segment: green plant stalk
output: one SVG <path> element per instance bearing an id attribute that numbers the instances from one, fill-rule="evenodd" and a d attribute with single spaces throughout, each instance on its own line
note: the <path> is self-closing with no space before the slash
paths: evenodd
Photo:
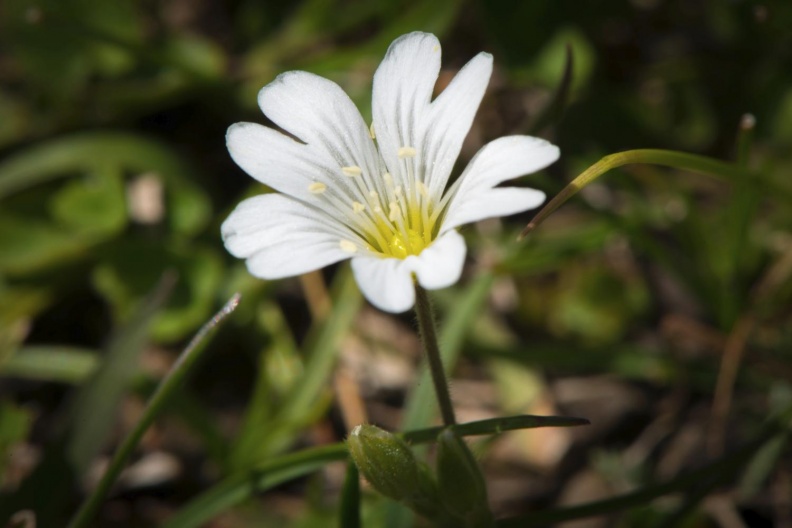
<path id="1" fill-rule="evenodd" d="M 218 328 L 220 323 L 237 307 L 241 295 L 235 294 L 217 314 L 203 326 L 186 347 L 150 399 L 143 415 L 132 431 L 125 439 L 114 455 L 107 469 L 99 483 L 77 512 L 68 526 L 72 528 L 86 528 L 123 468 L 127 460 L 148 428 L 201 356 L 206 344 L 208 335 Z"/>
<path id="2" fill-rule="evenodd" d="M 428 294 L 416 281 L 415 286 L 415 311 L 417 316 L 421 338 L 431 374 L 443 422 L 447 426 L 457 424 L 450 396 L 448 383 L 444 370 L 438 343 L 433 309 Z"/>
<path id="3" fill-rule="evenodd" d="M 342 491 L 339 518 L 339 526 L 342 528 L 361 528 L 360 505 L 360 490 L 359 473 L 357 467 L 352 461 L 347 464 L 347 471 Z"/>
<path id="4" fill-rule="evenodd" d="M 588 168 L 571 182 L 539 211 L 519 235 L 519 239 L 524 238 L 565 202 L 587 185 L 610 170 L 629 164 L 651 164 L 671 167 L 714 176 L 721 176 L 737 181 L 748 176 L 749 172 L 742 166 L 713 159 L 708 157 L 674 151 L 654 149 L 638 149 L 612 154 L 604 157 L 599 161 Z"/>

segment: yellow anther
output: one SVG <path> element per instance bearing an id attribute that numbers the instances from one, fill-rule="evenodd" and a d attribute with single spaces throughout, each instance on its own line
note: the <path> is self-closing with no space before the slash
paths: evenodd
<path id="1" fill-rule="evenodd" d="M 373 139 L 376 139 L 375 131 L 374 127 L 374 123 L 373 120 L 369 128 L 370 137 Z"/>
<path id="2" fill-rule="evenodd" d="M 397 202 L 390 202 L 389 207 L 389 219 L 391 222 L 395 222 L 399 217 L 401 213 L 401 211 L 399 207 L 396 203 Z"/>
<path id="3" fill-rule="evenodd" d="M 360 213 L 365 210 L 365 205 L 359 202 L 355 201 L 352 204 L 353 211 L 356 213 Z"/>
<path id="4" fill-rule="evenodd" d="M 379 200 L 379 195 L 376 191 L 372 190 L 370 190 L 369 193 L 369 197 L 373 200 Z"/>
<path id="5" fill-rule="evenodd" d="M 342 167 L 342 172 L 346 175 L 350 177 L 353 177 L 358 176 L 362 174 L 362 169 L 358 166 L 348 166 L 346 167 Z"/>
<path id="6" fill-rule="evenodd" d="M 399 197 L 402 193 L 402 187 L 400 186 L 396 186 L 394 190 L 394 194 Z"/>
<path id="7" fill-rule="evenodd" d="M 348 253 L 353 253 L 357 252 L 357 245 L 352 242 L 348 240 L 344 240 L 342 239 L 339 243 L 340 248 L 344 251 Z"/>
<path id="8" fill-rule="evenodd" d="M 389 172 L 385 172 L 383 175 L 383 179 L 387 185 L 392 185 L 393 181 L 392 176 Z"/>
<path id="9" fill-rule="evenodd" d="M 408 146 L 404 146 L 399 148 L 397 152 L 397 156 L 401 159 L 410 158 L 415 157 L 417 152 L 415 148 Z"/>
<path id="10" fill-rule="evenodd" d="M 417 180 L 416 185 L 417 189 L 420 194 L 424 197 L 428 197 L 428 189 L 426 185 L 422 182 Z"/>
<path id="11" fill-rule="evenodd" d="M 315 183 L 311 183 L 308 187 L 309 192 L 313 193 L 314 194 L 321 194 L 325 192 L 327 188 L 327 187 L 324 183 L 318 182 L 313 182 Z"/>
<path id="12" fill-rule="evenodd" d="M 383 212 L 382 208 L 378 205 L 375 205 L 373 209 L 374 212 L 379 214 Z"/>

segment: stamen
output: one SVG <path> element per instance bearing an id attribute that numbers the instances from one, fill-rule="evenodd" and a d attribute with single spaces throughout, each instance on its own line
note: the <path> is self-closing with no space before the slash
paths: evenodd
<path id="1" fill-rule="evenodd" d="M 319 182 L 315 182 L 311 184 L 308 187 L 309 192 L 313 193 L 314 194 L 321 194 L 325 192 L 327 188 L 327 186 L 323 183 Z"/>
<path id="2" fill-rule="evenodd" d="M 383 175 L 383 179 L 388 186 L 392 185 L 393 181 L 392 175 L 388 172 L 385 172 Z"/>
<path id="3" fill-rule="evenodd" d="M 369 129 L 370 136 L 372 139 L 376 139 L 375 131 L 374 127 L 374 123 L 372 120 L 372 122 Z"/>
<path id="4" fill-rule="evenodd" d="M 362 169 L 358 166 L 348 166 L 346 167 L 342 167 L 342 171 L 346 176 L 353 177 L 358 176 L 362 174 Z"/>
<path id="5" fill-rule="evenodd" d="M 401 210 L 396 202 L 391 202 L 389 205 L 389 221 L 394 222 L 399 218 L 401 214 Z"/>
<path id="6" fill-rule="evenodd" d="M 401 196 L 402 192 L 402 187 L 399 185 L 395 187 L 393 192 L 397 197 Z"/>
<path id="7" fill-rule="evenodd" d="M 365 205 L 359 202 L 355 201 L 352 203 L 353 211 L 356 213 L 360 213 L 365 210 Z"/>
<path id="8" fill-rule="evenodd" d="M 370 190 L 369 192 L 369 196 L 371 199 L 376 201 L 379 200 L 379 194 L 374 190 Z"/>
<path id="9" fill-rule="evenodd" d="M 417 152 L 415 148 L 408 146 L 403 146 L 398 149 L 397 154 L 398 158 L 401 159 L 410 158 L 415 157 Z"/>
<path id="10" fill-rule="evenodd" d="M 417 189 L 421 196 L 425 197 L 423 198 L 428 198 L 428 189 L 426 185 L 422 182 L 417 180 L 416 185 Z"/>
<path id="11" fill-rule="evenodd" d="M 357 249 L 357 245 L 352 242 L 351 241 L 342 239 L 339 243 L 340 248 L 344 251 L 348 253 L 356 253 L 358 248 Z"/>

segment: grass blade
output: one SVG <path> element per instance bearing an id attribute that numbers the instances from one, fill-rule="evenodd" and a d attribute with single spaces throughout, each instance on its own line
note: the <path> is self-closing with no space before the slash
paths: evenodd
<path id="1" fill-rule="evenodd" d="M 237 306 L 240 298 L 239 294 L 235 294 L 217 314 L 200 329 L 181 354 L 150 399 L 142 417 L 115 453 L 107 469 L 97 487 L 84 503 L 69 525 L 70 528 L 82 528 L 88 525 L 93 516 L 123 468 L 126 461 L 133 451 L 148 428 L 198 360 L 208 341 L 208 337 L 218 328 L 220 324 Z"/>
<path id="2" fill-rule="evenodd" d="M 749 171 L 738 165 L 717 160 L 703 156 L 667 150 L 651 149 L 638 149 L 608 155 L 587 169 L 571 182 L 538 212 L 520 234 L 520 238 L 524 238 L 548 217 L 554 211 L 584 187 L 612 169 L 631 164 L 650 164 L 666 166 L 707 175 L 724 177 L 732 181 L 737 181 L 749 177 Z"/>

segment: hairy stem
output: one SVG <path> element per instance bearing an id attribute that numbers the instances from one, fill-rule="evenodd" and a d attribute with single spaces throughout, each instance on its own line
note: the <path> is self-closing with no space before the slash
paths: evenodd
<path id="1" fill-rule="evenodd" d="M 450 396 L 448 382 L 444 372 L 437 336 L 434 314 L 430 299 L 426 291 L 416 281 L 415 286 L 415 294 L 416 300 L 415 307 L 421 338 L 428 362 L 443 422 L 446 426 L 455 424 L 456 420 Z"/>

